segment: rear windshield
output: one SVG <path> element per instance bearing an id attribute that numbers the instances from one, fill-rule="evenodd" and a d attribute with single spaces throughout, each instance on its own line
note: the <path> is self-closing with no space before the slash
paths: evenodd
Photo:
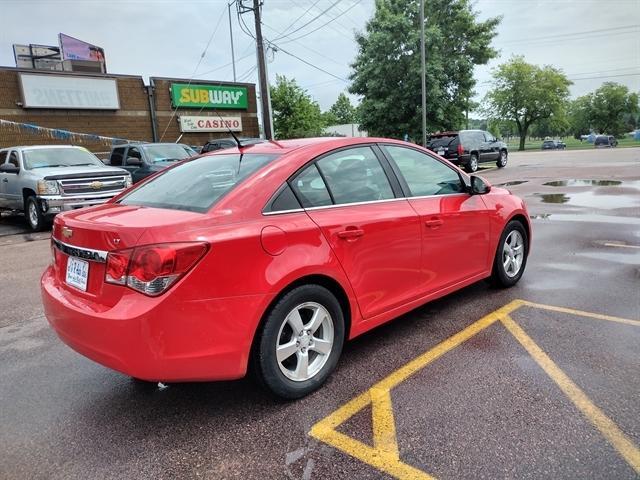
<path id="1" fill-rule="evenodd" d="M 24 165 L 25 169 L 30 169 L 56 167 L 65 167 L 86 166 L 91 167 L 96 166 L 103 167 L 104 165 L 98 158 L 87 150 L 81 147 L 70 147 L 68 148 L 42 148 L 27 150 L 23 150 Z"/>
<path id="2" fill-rule="evenodd" d="M 231 154 L 211 155 L 188 161 L 168 170 L 132 191 L 120 200 L 121 204 L 192 211 L 201 213 L 207 211 L 215 202 L 254 172 L 275 159 L 279 155 L 245 154 Z"/>
<path id="3" fill-rule="evenodd" d="M 184 145 L 176 144 L 168 144 L 160 145 L 154 144 L 156 145 L 145 145 L 141 146 L 146 152 L 148 157 L 153 163 L 167 161 L 181 160 L 196 155 L 196 152 L 191 148 Z"/>
<path id="4" fill-rule="evenodd" d="M 448 146 L 454 140 L 457 138 L 457 135 L 446 135 L 448 136 L 444 136 L 432 137 L 428 143 L 428 146 L 435 147 L 444 146 Z"/>

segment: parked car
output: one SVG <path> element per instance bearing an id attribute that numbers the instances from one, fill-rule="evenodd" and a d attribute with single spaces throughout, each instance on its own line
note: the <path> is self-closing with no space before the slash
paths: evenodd
<path id="1" fill-rule="evenodd" d="M 516 284 L 524 272 L 531 241 L 531 227 L 525 203 L 505 189 L 493 187 L 480 177 L 468 175 L 428 150 L 393 139 L 329 138 L 266 142 L 241 149 L 228 149 L 178 163 L 102 206 L 56 217 L 52 237 L 54 259 L 40 280 L 47 319 L 63 341 L 82 354 L 106 366 L 144 381 L 205 381 L 242 378 L 251 365 L 261 383 L 278 396 L 297 399 L 320 387 L 335 367 L 345 341 L 430 301 L 487 277 L 505 288 Z"/>
<path id="2" fill-rule="evenodd" d="M 426 147 L 455 164 L 460 166 L 470 173 L 477 171 L 479 163 L 494 162 L 500 168 L 506 167 L 508 159 L 508 146 L 488 132 L 480 130 L 462 130 L 437 133 L 431 136 Z"/>
<path id="3" fill-rule="evenodd" d="M 108 161 L 108 165 L 117 166 L 123 168 L 130 172 L 134 183 L 136 183 L 145 178 L 169 166 L 178 161 L 197 155 L 197 152 L 187 145 L 172 143 L 129 143 L 131 144 L 118 145 L 113 147 Z"/>
<path id="4" fill-rule="evenodd" d="M 221 138 L 208 141 L 205 145 L 201 148 L 200 153 L 205 153 L 218 150 L 237 147 L 237 141 L 233 138 Z M 246 146 L 264 142 L 265 140 L 258 138 L 254 138 L 242 137 L 238 139 L 244 147 Z"/>
<path id="5" fill-rule="evenodd" d="M 120 193 L 131 185 L 131 177 L 125 170 L 105 166 L 99 159 L 85 148 L 74 146 L 23 146 L 0 149 L 0 210 L 24 211 L 29 226 L 34 231 L 41 231 L 47 227 L 55 215 L 61 212 L 103 203 Z"/>
<path id="6" fill-rule="evenodd" d="M 614 136 L 608 135 L 599 135 L 595 137 L 594 146 L 595 148 L 604 147 L 615 147 L 619 144 L 617 140 Z"/>
<path id="7" fill-rule="evenodd" d="M 565 149 L 567 145 L 563 142 L 558 140 L 545 140 L 542 145 L 541 148 L 543 150 L 550 150 Z"/>

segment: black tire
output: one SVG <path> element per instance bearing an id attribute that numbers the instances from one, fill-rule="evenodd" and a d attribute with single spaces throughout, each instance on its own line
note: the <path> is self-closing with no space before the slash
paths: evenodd
<path id="1" fill-rule="evenodd" d="M 47 227 L 49 222 L 39 207 L 36 197 L 32 195 L 28 197 L 25 201 L 24 211 L 27 223 L 33 232 L 38 232 L 42 231 Z"/>
<path id="2" fill-rule="evenodd" d="M 498 168 L 502 168 L 506 167 L 508 160 L 508 152 L 505 150 L 501 150 L 497 161 L 496 164 Z"/>
<path id="3" fill-rule="evenodd" d="M 298 287 L 292 290 L 282 297 L 270 310 L 258 335 L 252 356 L 253 372 L 261 385 L 273 394 L 284 399 L 295 399 L 303 397 L 320 387 L 335 368 L 341 353 L 345 337 L 344 326 L 344 318 L 341 306 L 333 294 L 322 286 L 312 284 Z M 320 305 L 326 309 L 333 324 L 333 344 L 327 358 L 321 368 L 312 377 L 305 380 L 293 380 L 284 375 L 276 356 L 276 347 L 284 334 L 282 330 L 288 315 L 299 306 L 308 302 L 312 302 Z M 307 355 L 311 355 L 311 348 Z"/>
<path id="4" fill-rule="evenodd" d="M 491 283 L 499 287 L 510 287 L 514 285 L 519 281 L 523 274 L 526 266 L 528 254 L 528 238 L 526 230 L 522 223 L 516 220 L 512 220 L 506 226 L 500 238 L 495 254 L 491 279 Z M 523 256 L 518 270 L 513 275 L 514 272 L 509 273 L 505 267 L 506 257 L 510 256 L 505 247 L 505 243 L 512 232 L 518 232 L 522 240 L 522 248 Z M 513 266 L 510 263 L 509 267 Z"/>
<path id="5" fill-rule="evenodd" d="M 476 153 L 472 153 L 470 156 L 469 160 L 465 167 L 465 170 L 469 173 L 473 173 L 477 171 L 478 169 L 478 156 Z"/>

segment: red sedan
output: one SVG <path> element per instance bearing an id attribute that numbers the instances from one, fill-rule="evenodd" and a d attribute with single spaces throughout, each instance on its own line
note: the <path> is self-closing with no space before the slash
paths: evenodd
<path id="1" fill-rule="evenodd" d="M 267 389 L 285 398 L 302 397 L 320 386 L 336 367 L 344 342 L 429 301 L 489 277 L 500 286 L 513 286 L 524 273 L 532 232 L 524 202 L 506 190 L 492 187 L 481 178 L 467 175 L 443 159 L 418 146 L 387 139 L 361 138 L 323 138 L 263 143 L 207 155 L 175 165 L 102 205 L 57 215 L 52 234 L 53 262 L 41 279 L 45 315 L 61 339 L 78 352 L 106 366 L 136 378 L 151 381 L 209 381 L 244 377 L 250 365 Z"/>

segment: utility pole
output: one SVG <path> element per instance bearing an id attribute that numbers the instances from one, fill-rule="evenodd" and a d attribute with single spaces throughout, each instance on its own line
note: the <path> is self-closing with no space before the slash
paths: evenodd
<path id="1" fill-rule="evenodd" d="M 427 143 L 426 110 L 426 71 L 425 36 L 425 20 L 424 16 L 425 0 L 420 0 L 420 13 L 421 35 L 421 69 L 422 103 L 422 143 L 425 148 Z"/>
<path id="2" fill-rule="evenodd" d="M 228 9 L 229 29 L 230 33 L 231 51 L 232 59 L 233 75 L 233 79 L 236 83 L 236 72 L 235 57 L 234 48 L 233 33 L 231 17 L 231 7 L 235 2 L 237 0 L 234 0 L 228 3 Z"/>
<path id="3" fill-rule="evenodd" d="M 270 109 L 270 97 L 268 81 L 266 70 L 264 46 L 262 36 L 260 10 L 261 0 L 253 0 L 253 9 L 255 21 L 255 30 L 257 46 L 258 60 L 258 71 L 260 87 L 260 98 L 262 106 L 263 126 L 265 137 L 268 141 L 273 139 Z"/>

